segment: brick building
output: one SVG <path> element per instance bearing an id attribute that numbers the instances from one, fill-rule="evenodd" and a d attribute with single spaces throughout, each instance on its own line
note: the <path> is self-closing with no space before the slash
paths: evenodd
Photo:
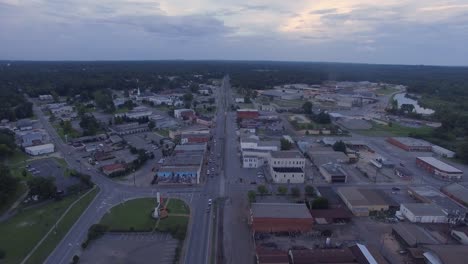
<path id="1" fill-rule="evenodd" d="M 305 204 L 287 203 L 252 203 L 250 211 L 251 215 L 249 221 L 252 226 L 252 232 L 306 232 L 311 230 L 313 225 L 313 219 L 308 209 Z"/>

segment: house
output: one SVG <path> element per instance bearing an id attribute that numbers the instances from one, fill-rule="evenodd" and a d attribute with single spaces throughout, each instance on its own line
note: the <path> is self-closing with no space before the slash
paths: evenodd
<path id="1" fill-rule="evenodd" d="M 346 205 L 351 211 L 355 216 L 368 216 L 370 211 L 387 211 L 392 207 L 396 207 L 397 205 L 394 201 L 383 192 L 381 190 L 352 187 L 341 187 L 337 189 L 337 193 L 341 198 Z"/>
<path id="2" fill-rule="evenodd" d="M 117 125 L 115 125 L 109 128 L 112 132 L 120 136 L 133 134 L 146 132 L 150 130 L 148 126 L 148 124 L 140 124 L 137 122 L 131 122 L 133 123 L 128 123 Z"/>
<path id="3" fill-rule="evenodd" d="M 276 232 L 306 232 L 311 230 L 313 225 L 313 220 L 305 204 L 289 203 L 252 203 L 250 211 L 250 216 L 249 223 L 252 227 L 252 231 L 255 233 L 259 232 L 263 233 Z"/>
<path id="4" fill-rule="evenodd" d="M 33 128 L 33 124 L 31 120 L 29 119 L 21 119 L 17 121 L 16 124 L 17 129 L 21 131 L 32 130 Z"/>
<path id="5" fill-rule="evenodd" d="M 196 116 L 195 111 L 191 109 L 175 109 L 174 112 L 174 117 L 178 119 L 183 119 L 187 118 L 194 117 Z"/>
<path id="6" fill-rule="evenodd" d="M 438 206 L 434 204 L 422 203 L 406 203 L 400 205 L 400 209 L 398 212 L 412 223 L 447 223 L 448 219 L 447 217 L 447 213 Z"/>
<path id="7" fill-rule="evenodd" d="M 339 164 L 333 163 L 329 162 L 331 163 L 327 163 L 320 166 L 319 169 L 320 172 L 327 182 L 332 183 L 345 183 L 347 180 L 347 174 Z"/>
<path id="8" fill-rule="evenodd" d="M 273 151 L 269 160 L 270 174 L 274 182 L 279 183 L 303 183 L 305 179 L 305 159 L 299 151 Z"/>
<path id="9" fill-rule="evenodd" d="M 39 145 L 44 144 L 48 139 L 48 135 L 44 132 L 46 131 L 38 130 L 33 130 L 35 131 L 30 131 L 17 133 L 18 136 L 20 140 L 22 148 L 23 147 L 27 147 L 35 145 Z"/>
<path id="10" fill-rule="evenodd" d="M 431 157 L 416 157 L 416 164 L 423 169 L 431 173 L 437 177 L 444 180 L 451 181 L 457 181 L 462 179 L 463 175 L 463 171 L 460 170 L 435 158 Z"/>

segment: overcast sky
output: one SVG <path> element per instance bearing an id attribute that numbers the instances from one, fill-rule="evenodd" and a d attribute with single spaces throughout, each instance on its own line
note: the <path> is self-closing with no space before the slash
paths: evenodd
<path id="1" fill-rule="evenodd" d="M 0 59 L 43 60 L 123 60 L 202 59 L 267 60 L 324 61 L 407 64 L 468 65 L 468 0 L 443 1 L 439 0 L 387 0 L 383 1 L 367 0 L 249 0 L 21 0 L 0 0 Z"/>

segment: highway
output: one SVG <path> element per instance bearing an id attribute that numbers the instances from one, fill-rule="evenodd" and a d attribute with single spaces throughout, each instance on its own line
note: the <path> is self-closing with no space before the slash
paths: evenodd
<path id="1" fill-rule="evenodd" d="M 184 263 L 210 263 L 211 235 L 213 228 L 210 220 L 213 216 L 212 209 L 207 213 L 208 199 L 224 196 L 224 172 L 219 164 L 222 160 L 224 147 L 224 135 L 226 123 L 225 113 L 228 105 L 225 100 L 224 91 L 225 87 L 229 86 L 229 79 L 227 75 L 223 80 L 221 88 L 215 93 L 218 97 L 217 106 L 216 124 L 213 130 L 213 142 L 210 150 L 219 160 L 213 164 L 216 168 L 216 176 L 197 186 L 160 186 L 138 187 L 120 184 L 102 175 L 94 169 L 87 171 L 96 185 L 100 187 L 100 192 L 45 261 L 45 263 L 56 264 L 69 263 L 73 256 L 81 253 L 81 243 L 85 240 L 89 227 L 99 221 L 105 213 L 109 211 L 112 207 L 127 200 L 142 197 L 156 197 L 156 192 L 160 192 L 163 197 L 175 197 L 185 200 L 191 208 L 191 215 L 187 234 L 182 255 Z M 82 158 L 80 154 L 62 140 L 39 107 L 34 103 L 33 111 L 54 143 L 57 151 L 61 153 L 70 168 L 80 171 L 86 161 Z"/>

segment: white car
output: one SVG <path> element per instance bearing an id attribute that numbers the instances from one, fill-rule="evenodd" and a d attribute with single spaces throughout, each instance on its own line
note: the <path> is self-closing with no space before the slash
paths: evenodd
<path id="1" fill-rule="evenodd" d="M 211 205 L 212 203 L 212 199 L 208 199 L 208 205 Z"/>

